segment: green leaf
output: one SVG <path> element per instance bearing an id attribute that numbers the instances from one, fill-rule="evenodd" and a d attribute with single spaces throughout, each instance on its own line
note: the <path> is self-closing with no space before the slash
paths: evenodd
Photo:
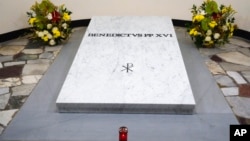
<path id="1" fill-rule="evenodd" d="M 205 11 L 209 14 L 216 13 L 218 13 L 219 9 L 218 11 L 218 6 L 216 2 L 214 1 L 209 1 L 207 4 L 206 9 L 205 7 Z"/>
<path id="2" fill-rule="evenodd" d="M 210 21 L 209 19 L 205 18 L 205 19 L 201 21 L 201 26 L 204 31 L 207 31 L 209 29 L 208 24 Z"/>

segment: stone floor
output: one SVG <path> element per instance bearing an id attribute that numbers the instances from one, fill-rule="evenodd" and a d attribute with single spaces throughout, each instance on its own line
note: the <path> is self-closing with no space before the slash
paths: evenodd
<path id="1" fill-rule="evenodd" d="M 46 71 L 53 62 L 63 45 L 53 47 L 35 44 L 31 44 L 26 36 L 16 39 L 1 43 L 0 44 L 0 135 L 15 116 L 32 91 L 46 72 Z M 231 39 L 231 43 L 221 47 L 209 49 L 203 48 L 199 49 L 201 55 L 205 58 L 205 62 L 217 83 L 237 118 L 241 124 L 250 124 L 250 43 L 242 39 L 235 37 Z M 176 32 L 184 32 L 184 28 L 176 27 Z"/>
<path id="2" fill-rule="evenodd" d="M 241 124 L 250 124 L 250 43 L 240 38 L 235 37 L 230 40 L 230 43 L 223 46 L 211 49 L 203 48 L 199 49 L 200 53 L 206 58 L 205 62 L 208 68 L 214 77 L 218 85 L 231 108 L 235 115 L 238 119 Z"/>

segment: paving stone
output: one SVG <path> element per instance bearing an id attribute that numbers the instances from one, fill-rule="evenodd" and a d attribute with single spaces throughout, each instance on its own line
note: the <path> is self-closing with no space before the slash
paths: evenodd
<path id="1" fill-rule="evenodd" d="M 0 135 L 3 133 L 4 129 L 0 124 Z"/>
<path id="2" fill-rule="evenodd" d="M 234 79 L 237 84 L 246 84 L 247 83 L 244 79 L 238 72 L 232 71 L 227 71 L 227 73 L 230 77 Z"/>
<path id="3" fill-rule="evenodd" d="M 6 108 L 6 110 L 9 109 L 20 109 L 20 108 L 23 104 L 23 102 L 21 102 L 29 96 L 11 96 L 9 100 L 9 102 Z"/>
<path id="4" fill-rule="evenodd" d="M 229 104 L 232 108 L 233 111 L 237 116 L 247 118 L 249 119 L 250 117 L 250 98 L 241 97 L 237 96 L 233 96 L 235 97 L 226 97 L 227 100 Z"/>
<path id="5" fill-rule="evenodd" d="M 43 53 L 43 49 L 41 48 L 37 48 L 39 49 L 24 49 L 22 52 L 22 53 L 27 54 L 39 54 Z"/>
<path id="6" fill-rule="evenodd" d="M 22 65 L 23 65 L 27 62 L 23 61 L 16 61 L 14 62 L 5 62 L 4 65 L 5 67 L 9 66 Z"/>
<path id="7" fill-rule="evenodd" d="M 199 48 L 199 52 L 203 55 L 208 56 L 210 56 L 223 52 L 221 49 L 217 48 L 212 48 L 214 49 L 208 48 Z"/>
<path id="8" fill-rule="evenodd" d="M 0 56 L 0 62 L 12 61 L 13 60 L 13 56 Z"/>
<path id="9" fill-rule="evenodd" d="M 54 55 L 53 59 L 55 59 L 55 58 L 60 52 L 60 50 L 56 51 L 54 51 L 53 54 Z"/>
<path id="10" fill-rule="evenodd" d="M 3 79 L 11 77 L 19 77 L 21 74 L 23 69 L 23 65 L 14 65 L 16 66 L 11 66 L 5 67 L 0 69 L 0 79 Z"/>
<path id="11" fill-rule="evenodd" d="M 10 97 L 10 93 L 2 95 L 0 95 L 0 110 L 4 110 L 6 106 L 8 103 Z M 0 115 L 0 117 L 1 117 L 1 116 Z"/>
<path id="12" fill-rule="evenodd" d="M 237 51 L 237 48 L 240 48 L 238 46 L 233 44 L 228 43 L 218 48 L 222 51 L 220 52 L 228 52 L 231 51 L 229 52 L 236 51 Z"/>
<path id="13" fill-rule="evenodd" d="M 24 46 L 3 46 L 5 47 L 1 47 L 0 50 L 0 54 L 3 55 L 15 55 L 21 52 L 24 48 Z"/>
<path id="14" fill-rule="evenodd" d="M 9 87 L 0 87 L 0 95 L 4 94 L 9 93 Z"/>
<path id="15" fill-rule="evenodd" d="M 233 63 L 241 65 L 250 66 L 250 57 L 247 56 L 241 53 L 237 52 L 229 52 L 225 53 L 221 53 L 216 55 L 227 62 Z"/>
<path id="16" fill-rule="evenodd" d="M 38 59 L 38 55 L 34 54 L 20 54 L 16 56 L 15 55 L 14 59 L 20 61 L 33 60 Z"/>
<path id="17" fill-rule="evenodd" d="M 42 77 L 44 75 L 29 75 L 27 76 L 23 76 L 22 79 L 22 83 L 27 84 L 34 84 L 38 83 L 38 82 Z"/>
<path id="18" fill-rule="evenodd" d="M 54 55 L 53 53 L 49 52 L 45 52 L 39 55 L 40 60 L 41 59 L 53 59 Z"/>
<path id="19" fill-rule="evenodd" d="M 213 55 L 209 58 L 212 60 L 219 63 L 219 62 L 223 62 L 223 60 L 219 57 L 215 55 Z"/>
<path id="20" fill-rule="evenodd" d="M 45 73 L 48 68 L 50 64 L 46 64 L 45 63 L 41 64 L 27 64 L 24 66 L 22 74 L 25 75 L 41 75 Z"/>
<path id="21" fill-rule="evenodd" d="M 45 64 L 43 63 L 48 64 L 52 63 L 52 60 L 48 59 L 37 59 L 35 60 L 28 60 L 27 63 L 30 64 Z"/>
<path id="22" fill-rule="evenodd" d="M 19 109 L 11 109 L 13 110 L 0 111 L 0 118 L 1 116 L 0 120 L 0 124 L 4 126 L 7 126 L 12 119 L 15 114 L 18 110 Z"/>
<path id="23" fill-rule="evenodd" d="M 250 57 L 250 48 L 246 48 L 238 47 L 237 50 L 242 53 Z"/>
<path id="24" fill-rule="evenodd" d="M 4 41 L 4 45 L 9 45 L 7 46 L 13 45 L 11 46 L 16 45 L 23 45 L 24 46 L 28 44 L 29 40 L 26 38 L 22 38 L 24 37 L 15 39 L 5 42 Z"/>
<path id="25" fill-rule="evenodd" d="M 216 80 L 216 81 L 220 87 L 232 87 L 236 86 L 234 82 L 233 83 L 232 78 L 231 80 L 228 76 L 224 75 L 216 75 L 214 76 Z"/>
<path id="26" fill-rule="evenodd" d="M 242 71 L 241 73 L 246 80 L 247 78 L 247 80 L 250 84 L 250 68 L 249 71 Z"/>
<path id="27" fill-rule="evenodd" d="M 249 66 L 239 65 L 231 63 L 224 62 L 220 62 L 219 65 L 226 71 L 239 71 L 237 72 L 241 71 L 245 71 L 250 70 L 250 67 Z"/>
<path id="28" fill-rule="evenodd" d="M 243 39 L 231 38 L 230 41 L 230 43 L 235 45 L 243 47 L 250 48 L 250 43 L 247 42 L 242 40 Z"/>
<path id="29" fill-rule="evenodd" d="M 223 92 L 224 96 L 237 96 L 239 94 L 239 90 L 238 87 L 224 87 L 226 88 L 221 88 L 222 92 Z"/>
<path id="30" fill-rule="evenodd" d="M 221 68 L 219 64 L 214 61 L 210 60 L 209 60 L 205 62 L 207 63 L 205 64 L 209 67 L 208 68 L 213 75 L 221 74 L 225 74 L 225 71 Z"/>
<path id="31" fill-rule="evenodd" d="M 239 96 L 245 97 L 249 97 L 250 99 L 250 84 L 243 84 L 239 86 Z"/>
<path id="32" fill-rule="evenodd" d="M 27 85 L 22 85 L 14 87 L 11 88 L 12 92 L 12 96 L 27 96 L 31 93 L 33 89 L 36 85 L 37 84 L 25 84 Z"/>
<path id="33" fill-rule="evenodd" d="M 20 78 L 16 77 L 12 78 L 0 79 L 0 87 L 9 87 L 21 85 L 21 81 Z"/>
<path id="34" fill-rule="evenodd" d="M 59 45 L 57 46 L 51 46 L 53 47 L 47 46 L 45 47 L 45 51 L 48 52 L 60 51 L 63 45 Z"/>

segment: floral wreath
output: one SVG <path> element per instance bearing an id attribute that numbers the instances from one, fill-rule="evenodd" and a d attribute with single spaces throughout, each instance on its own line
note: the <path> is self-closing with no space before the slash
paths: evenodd
<path id="1" fill-rule="evenodd" d="M 27 14 L 29 18 L 28 23 L 33 27 L 31 28 L 34 33 L 33 37 L 38 40 L 45 42 L 47 44 L 52 45 L 50 46 L 56 45 L 62 41 L 68 39 L 69 36 L 71 32 L 70 24 L 71 22 L 71 18 L 70 16 L 72 12 L 66 9 L 64 5 L 62 5 L 58 7 L 56 6 L 48 0 L 42 0 L 41 4 L 37 2 L 31 7 L 31 12 L 27 12 Z"/>
<path id="2" fill-rule="evenodd" d="M 233 35 L 234 31 L 237 27 L 237 26 L 238 25 L 234 24 L 235 18 L 232 16 L 237 12 L 230 6 L 221 5 L 219 8 L 217 3 L 213 0 L 207 0 L 203 2 L 201 6 L 197 7 L 196 5 L 193 5 L 191 12 L 193 14 L 192 18 L 192 22 L 191 24 L 187 26 L 187 30 L 192 39 L 198 48 L 199 47 L 213 47 L 217 44 L 218 45 L 222 45 L 228 42 L 229 42 L 229 37 L 230 39 Z"/>

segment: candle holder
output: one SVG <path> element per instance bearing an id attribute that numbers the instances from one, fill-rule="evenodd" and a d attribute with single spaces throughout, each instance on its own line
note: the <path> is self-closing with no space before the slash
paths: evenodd
<path id="1" fill-rule="evenodd" d="M 119 141 L 127 141 L 127 140 L 128 136 L 127 138 L 128 132 L 128 128 L 124 126 L 123 126 L 119 128 Z"/>

